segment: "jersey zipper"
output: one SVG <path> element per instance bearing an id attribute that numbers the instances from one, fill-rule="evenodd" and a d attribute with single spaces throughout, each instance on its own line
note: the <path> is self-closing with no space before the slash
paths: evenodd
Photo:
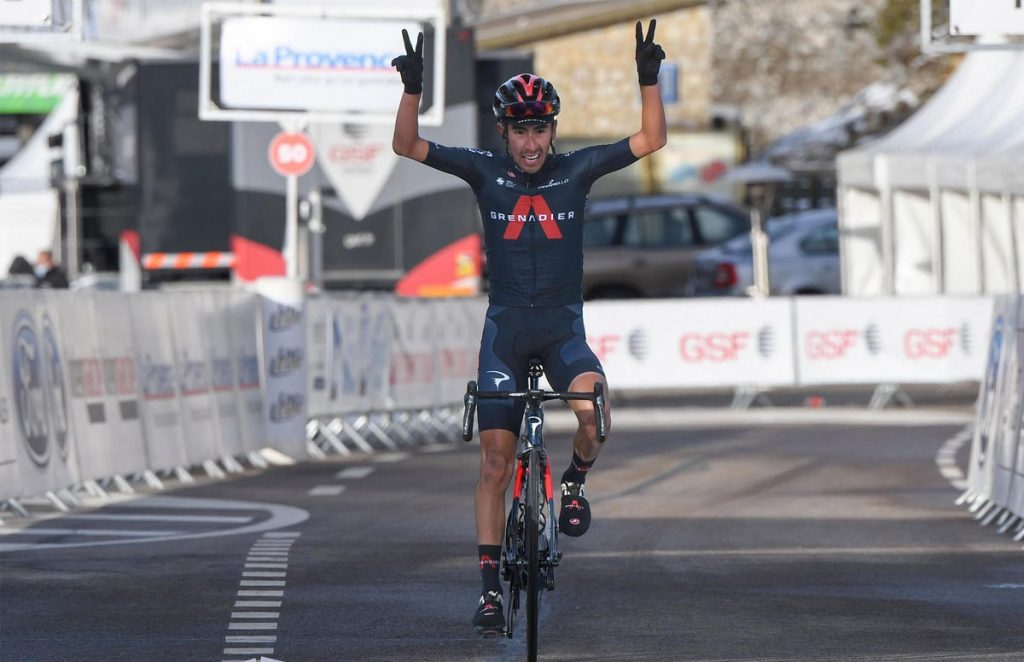
<path id="1" fill-rule="evenodd" d="M 532 285 L 530 293 L 529 307 L 535 307 L 535 303 L 537 287 L 536 239 L 537 223 L 527 229 L 530 233 L 530 251 L 531 261 Z M 532 196 L 533 180 L 532 175 L 527 175 L 527 187 L 528 191 Z M 536 215 L 536 210 L 530 210 Z"/>

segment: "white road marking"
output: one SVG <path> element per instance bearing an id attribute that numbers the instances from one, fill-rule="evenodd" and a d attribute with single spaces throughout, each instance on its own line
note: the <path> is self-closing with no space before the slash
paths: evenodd
<path id="1" fill-rule="evenodd" d="M 334 477 L 338 479 L 362 479 L 373 473 L 376 469 L 373 467 L 349 467 L 338 472 Z"/>
<path id="2" fill-rule="evenodd" d="M 459 447 L 454 444 L 433 444 L 420 447 L 419 450 L 422 453 L 432 453 L 449 452 L 454 450 Z"/>
<path id="3" fill-rule="evenodd" d="M 973 439 L 973 431 L 972 426 L 968 425 L 953 437 L 946 441 L 936 454 L 935 462 L 941 476 L 950 482 L 953 487 L 959 490 L 967 489 L 967 482 L 962 470 L 956 463 L 956 456 L 962 446 Z"/>
<path id="4" fill-rule="evenodd" d="M 386 453 L 378 455 L 373 458 L 373 462 L 380 463 L 392 463 L 402 461 L 409 458 L 411 454 L 404 452 L 396 452 L 394 453 Z"/>
<path id="5" fill-rule="evenodd" d="M 338 485 L 321 485 L 313 488 L 308 492 L 309 496 L 339 496 L 344 490 L 346 486 Z"/>
<path id="6" fill-rule="evenodd" d="M 244 568 L 255 568 L 278 569 L 282 569 L 287 568 L 287 563 L 246 563 Z"/>
<path id="7" fill-rule="evenodd" d="M 274 648 L 256 648 L 250 647 L 244 648 L 232 647 L 230 648 L 225 648 L 223 654 L 228 655 L 269 655 L 274 653 Z"/>
<path id="8" fill-rule="evenodd" d="M 139 544 L 218 537 L 243 534 L 267 532 L 266 538 L 295 538 L 301 533 L 292 531 L 274 531 L 302 523 L 310 517 L 306 510 L 290 506 L 261 502 L 169 496 L 148 496 L 141 498 L 116 503 L 118 508 L 151 509 L 242 511 L 264 511 L 269 514 L 268 518 L 238 527 L 192 532 L 164 531 L 158 536 L 139 535 L 131 536 L 126 532 L 117 532 L 117 539 L 82 542 L 42 543 L 0 543 L 0 554 L 9 552 L 30 551 L 125 544 Z M 22 529 L 3 532 L 9 534 L 20 533 L 36 529 Z M 98 535 L 81 532 L 75 535 Z M 253 517 L 247 517 L 247 521 L 253 521 Z"/>
<path id="9" fill-rule="evenodd" d="M 268 580 L 240 580 L 240 586 L 253 587 L 283 587 L 286 585 L 286 581 Z"/>
<path id="10" fill-rule="evenodd" d="M 1024 584 L 1018 583 L 1005 583 L 1003 584 L 998 584 L 986 585 L 986 588 L 1005 590 L 1019 590 L 1024 589 Z"/>
<path id="11" fill-rule="evenodd" d="M 237 608 L 268 608 L 281 607 L 282 601 L 247 600 L 237 600 L 234 605 Z"/>
<path id="12" fill-rule="evenodd" d="M 232 612 L 231 617 L 233 619 L 264 618 L 275 619 L 280 617 L 280 612 L 257 612 Z"/>
<path id="13" fill-rule="evenodd" d="M 255 571 L 246 571 L 242 573 L 242 577 L 253 577 L 276 578 L 285 577 L 287 573 L 283 572 L 277 572 Z"/>
<path id="14" fill-rule="evenodd" d="M 276 643 L 277 635 L 230 635 L 225 637 L 225 643 Z"/>
<path id="15" fill-rule="evenodd" d="M 254 622 L 250 623 L 244 622 L 231 622 L 229 625 L 229 630 L 276 630 L 279 624 L 268 622 L 267 623 L 261 622 Z"/>
<path id="16" fill-rule="evenodd" d="M 117 529 L 112 530 L 102 529 L 72 529 L 34 527 L 16 530 L 0 531 L 0 536 L 20 535 L 37 536 L 60 535 L 100 536 L 111 537 L 165 537 L 177 535 L 182 532 L 177 531 L 155 530 L 139 530 Z"/>
<path id="17" fill-rule="evenodd" d="M 236 596 L 243 597 L 283 597 L 283 590 L 239 590 Z"/>
<path id="18" fill-rule="evenodd" d="M 71 514 L 61 515 L 59 519 L 88 520 L 133 521 L 174 522 L 205 523 L 237 523 L 241 524 L 253 521 L 253 517 L 210 516 L 188 515 L 137 515 L 93 513 L 85 513 L 81 514 Z"/>

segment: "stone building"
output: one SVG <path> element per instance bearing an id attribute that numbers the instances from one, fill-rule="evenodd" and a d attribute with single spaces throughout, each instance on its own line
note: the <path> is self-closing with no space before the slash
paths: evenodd
<path id="1" fill-rule="evenodd" d="M 794 130 L 831 115 L 869 85 L 877 81 L 890 81 L 923 97 L 936 88 L 948 72 L 945 66 L 930 66 L 921 57 L 908 65 L 879 45 L 875 30 L 876 16 L 890 0 L 602 0 L 578 2 L 541 2 L 533 0 L 453 0 L 453 9 L 476 28 L 478 52 L 517 50 L 531 52 L 536 72 L 557 82 L 566 110 L 558 128 L 562 137 L 600 137 L 618 135 L 636 123 L 636 80 L 632 58 L 634 21 L 658 17 L 658 38 L 668 54 L 667 67 L 678 87 L 677 96 L 666 103 L 667 118 L 672 129 L 694 131 L 738 127 L 754 152 Z"/>

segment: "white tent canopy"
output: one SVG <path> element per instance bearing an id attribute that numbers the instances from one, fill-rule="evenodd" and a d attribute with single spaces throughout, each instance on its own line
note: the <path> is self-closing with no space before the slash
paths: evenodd
<path id="1" fill-rule="evenodd" d="M 897 129 L 879 141 L 842 153 L 838 159 L 841 241 L 844 292 L 852 295 L 1014 293 L 1024 286 L 1024 53 L 1017 51 L 978 51 L 970 53 L 949 82 L 920 110 Z"/>

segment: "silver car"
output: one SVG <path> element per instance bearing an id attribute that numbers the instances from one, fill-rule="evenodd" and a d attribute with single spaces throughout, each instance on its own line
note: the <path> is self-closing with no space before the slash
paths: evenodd
<path id="1" fill-rule="evenodd" d="M 837 211 L 833 209 L 817 209 L 769 219 L 765 225 L 769 240 L 769 274 L 771 295 L 839 294 L 841 289 L 838 247 Z M 749 234 L 737 237 L 718 246 L 701 251 L 694 256 L 693 268 L 687 293 L 696 296 L 732 296 L 749 294 L 753 284 L 752 252 Z"/>

